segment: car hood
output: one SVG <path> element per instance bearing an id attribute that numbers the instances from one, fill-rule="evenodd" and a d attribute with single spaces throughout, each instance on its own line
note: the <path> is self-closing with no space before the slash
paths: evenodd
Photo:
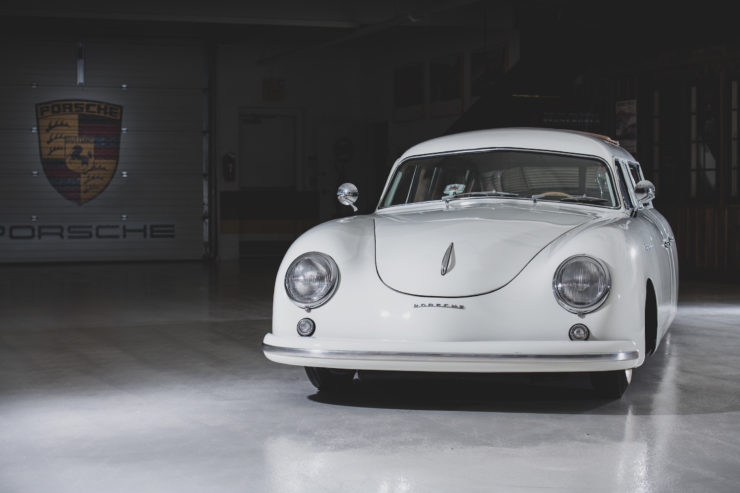
<path id="1" fill-rule="evenodd" d="M 530 261 L 542 249 L 557 238 L 572 229 L 595 218 L 597 214 L 585 211 L 557 209 L 543 204 L 489 204 L 482 206 L 452 207 L 448 210 L 431 210 L 412 212 L 377 214 L 375 219 L 376 267 L 381 280 L 390 288 L 408 294 L 432 297 L 463 297 L 494 291 L 509 283 Z M 446 274 L 441 274 L 443 258 L 453 244 Z"/>

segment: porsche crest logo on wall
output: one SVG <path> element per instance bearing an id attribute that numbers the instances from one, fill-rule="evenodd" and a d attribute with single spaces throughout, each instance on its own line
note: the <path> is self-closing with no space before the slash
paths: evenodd
<path id="1" fill-rule="evenodd" d="M 36 104 L 36 111 L 41 159 L 46 176 L 53 187 L 65 198 L 78 204 L 83 204 L 93 199 L 103 192 L 113 178 L 118 162 L 121 132 L 122 106 L 98 101 L 78 100 L 60 100 Z"/>

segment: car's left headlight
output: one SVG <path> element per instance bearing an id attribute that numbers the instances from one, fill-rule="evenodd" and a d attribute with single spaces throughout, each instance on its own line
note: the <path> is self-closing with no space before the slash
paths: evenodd
<path id="1" fill-rule="evenodd" d="M 318 252 L 309 252 L 299 256 L 291 263 L 286 272 L 284 283 L 286 292 L 289 298 L 298 305 L 306 309 L 311 309 L 322 305 L 328 301 L 335 292 L 339 278 L 339 270 L 334 260 L 328 255 Z"/>
<path id="2" fill-rule="evenodd" d="M 557 301 L 562 307 L 571 312 L 580 314 L 594 311 L 605 301 L 610 291 L 611 283 L 608 267 L 601 260 L 585 255 L 575 255 L 562 262 L 556 271 L 553 280 L 553 290 Z"/>

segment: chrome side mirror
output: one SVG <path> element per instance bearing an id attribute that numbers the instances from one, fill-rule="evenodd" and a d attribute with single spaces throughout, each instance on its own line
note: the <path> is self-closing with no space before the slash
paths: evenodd
<path id="1" fill-rule="evenodd" d="M 356 186 L 351 183 L 344 183 L 338 188 L 337 195 L 337 200 L 343 205 L 352 207 L 353 211 L 357 213 L 358 208 L 354 205 L 358 198 L 358 190 Z"/>
<path id="2" fill-rule="evenodd" d="M 651 181 L 647 180 L 640 180 L 635 186 L 634 190 L 636 199 L 642 206 L 646 205 L 654 199 L 656 195 L 655 186 Z"/>

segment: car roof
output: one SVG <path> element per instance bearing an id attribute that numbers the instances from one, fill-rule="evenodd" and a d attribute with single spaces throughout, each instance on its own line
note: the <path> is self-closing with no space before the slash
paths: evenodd
<path id="1" fill-rule="evenodd" d="M 460 151 L 481 149 L 500 148 L 537 150 L 589 155 L 600 157 L 608 162 L 612 161 L 613 156 L 632 161 L 636 160 L 631 154 L 619 146 L 617 142 L 604 136 L 579 131 L 554 129 L 522 127 L 523 128 L 505 128 L 480 130 L 448 135 L 426 141 L 413 146 L 400 157 L 396 165 L 407 158 L 415 156 Z"/>

